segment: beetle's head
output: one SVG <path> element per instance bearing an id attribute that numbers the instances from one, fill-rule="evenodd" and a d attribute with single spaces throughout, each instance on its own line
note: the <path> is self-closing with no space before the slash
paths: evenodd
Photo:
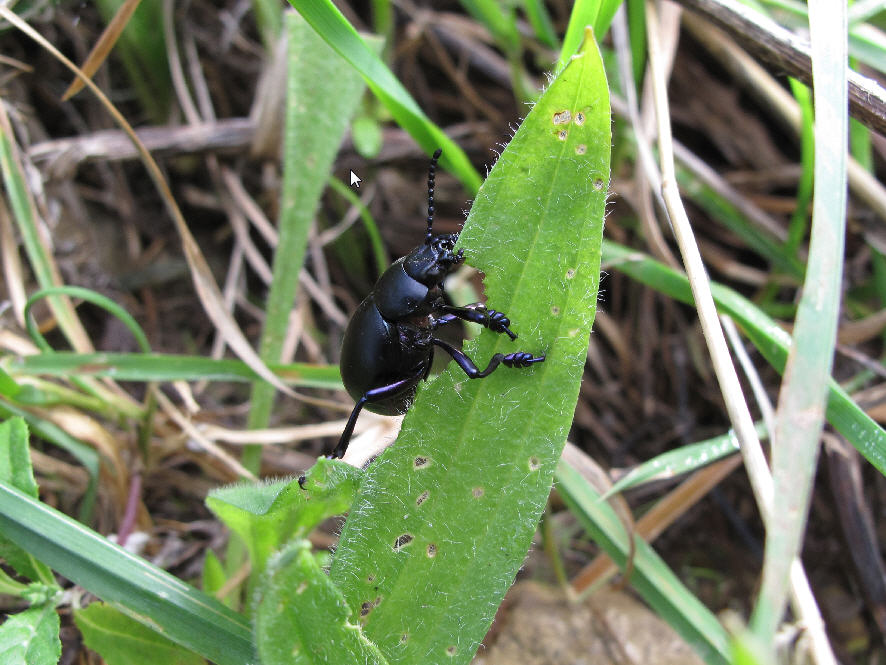
<path id="1" fill-rule="evenodd" d="M 464 260 L 463 250 L 453 251 L 458 238 L 457 234 L 441 234 L 433 235 L 424 243 L 412 251 L 404 260 L 404 269 L 410 277 L 430 287 L 439 283 Z"/>

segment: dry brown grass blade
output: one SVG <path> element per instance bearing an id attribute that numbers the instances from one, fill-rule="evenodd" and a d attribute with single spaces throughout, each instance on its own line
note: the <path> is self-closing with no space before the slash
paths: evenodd
<path id="1" fill-rule="evenodd" d="M 24 328 L 25 324 L 23 314 L 24 309 L 27 298 L 24 286 L 24 280 L 21 262 L 14 234 L 12 222 L 5 198 L 0 197 L 0 257 L 2 261 L 7 293 L 12 304 L 13 313 L 19 325 Z"/>
<path id="2" fill-rule="evenodd" d="M 114 495 L 115 505 L 122 507 L 125 503 L 129 481 L 129 469 L 121 454 L 122 447 L 116 438 L 103 424 L 82 412 L 63 406 L 56 406 L 50 409 L 32 408 L 31 411 L 43 419 L 53 423 L 71 436 L 92 446 L 100 455 L 102 461 L 109 470 L 108 483 Z"/>
<path id="3" fill-rule="evenodd" d="M 57 295 L 48 299 L 47 303 L 72 347 L 78 352 L 87 353 L 94 350 L 91 340 L 76 313 L 70 299 L 66 296 Z M 22 174 L 26 173 L 24 165 L 10 120 L 4 105 L 0 104 L 0 131 L 8 137 L 12 160 L 11 168 Z M 42 286 L 48 286 L 47 281 L 53 286 L 59 286 L 63 284 L 61 273 L 43 234 L 35 233 L 36 241 L 40 246 L 39 252 L 46 258 L 45 275 Z M 31 189 L 25 186 L 25 194 L 31 217 L 37 226 L 44 220 L 39 211 Z M 17 317 L 22 318 L 21 312 Z"/>
<path id="4" fill-rule="evenodd" d="M 230 454 L 203 435 L 196 425 L 184 414 L 159 390 L 155 390 L 154 393 L 158 404 L 164 413 L 183 431 L 206 452 L 220 461 L 234 476 L 253 480 L 257 480 L 256 476 L 246 468 Z"/>
<path id="5" fill-rule="evenodd" d="M 125 0 L 100 36 L 81 67 L 82 74 L 91 78 L 104 62 L 118 40 L 133 14 L 142 0 Z M 62 96 L 62 101 L 67 101 L 85 87 L 83 81 L 77 76 Z"/>
<path id="6" fill-rule="evenodd" d="M 289 396 L 296 396 L 264 363 L 250 344 L 225 306 L 224 299 L 207 263 L 182 214 L 158 165 L 125 118 L 101 90 L 73 63 L 28 24 L 6 7 L 0 6 L 0 15 L 35 41 L 80 78 L 95 95 L 120 127 L 124 130 L 139 152 L 141 159 L 163 200 L 181 238 L 184 252 L 195 288 L 204 310 L 235 353 L 261 377 Z"/>

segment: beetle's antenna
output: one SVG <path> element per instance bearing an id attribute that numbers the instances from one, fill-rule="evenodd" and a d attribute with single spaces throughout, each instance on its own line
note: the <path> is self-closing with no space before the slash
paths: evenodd
<path id="1" fill-rule="evenodd" d="M 442 153 L 442 149 L 438 148 L 433 155 L 430 163 L 428 177 L 428 206 L 427 229 L 425 244 L 430 244 L 432 236 L 432 231 L 433 219 L 435 210 L 434 205 L 435 172 L 438 160 Z"/>

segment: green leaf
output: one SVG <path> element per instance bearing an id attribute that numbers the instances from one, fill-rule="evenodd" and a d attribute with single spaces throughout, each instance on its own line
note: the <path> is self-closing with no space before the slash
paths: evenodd
<path id="1" fill-rule="evenodd" d="M 106 296 L 87 288 L 63 285 L 40 289 L 29 297 L 24 307 L 23 314 L 29 334 L 37 345 L 44 351 L 52 351 L 51 347 L 46 341 L 35 322 L 29 315 L 31 309 L 37 301 L 51 296 L 64 295 L 80 299 L 100 307 L 117 318 L 131 333 L 141 350 L 146 353 L 150 352 L 150 345 L 146 335 L 141 327 L 134 318 L 122 307 Z"/>
<path id="2" fill-rule="evenodd" d="M 297 479 L 252 483 L 241 483 L 212 490 L 206 500 L 206 504 L 225 524 L 242 538 L 249 551 L 254 572 L 263 570 L 268 557 L 288 540 L 305 535 L 327 517 L 346 512 L 353 501 L 361 472 L 348 464 L 338 461 L 321 458 L 305 478 L 303 490 Z"/>
<path id="3" fill-rule="evenodd" d="M 610 118 L 608 91 L 600 54 L 590 36 L 578 54 L 538 101 L 498 161 L 478 195 L 460 239 L 468 262 L 484 272 L 489 306 L 509 314 L 519 342 L 484 331 L 478 339 L 465 344 L 465 351 L 483 367 L 494 352 L 547 353 L 546 362 L 518 370 L 502 368 L 482 381 L 470 381 L 456 366 L 421 388 L 398 441 L 369 467 L 343 531 L 330 573 L 352 608 L 372 604 L 363 629 L 393 663 L 439 662 L 464 663 L 470 661 L 525 556 L 548 494 L 575 408 L 597 296 L 602 229 L 609 174 Z"/>
<path id="4" fill-rule="evenodd" d="M 269 561 L 266 576 L 261 586 L 255 622 L 256 641 L 262 665 L 382 665 L 387 662 L 379 649 L 364 636 L 340 591 L 320 568 L 311 552 L 310 542 L 296 541 Z"/>
<path id="5" fill-rule="evenodd" d="M 97 484 L 99 473 L 99 456 L 97 451 L 69 434 L 57 425 L 15 405 L 0 399 L 0 416 L 17 416 L 22 418 L 27 422 L 30 429 L 36 435 L 60 447 L 69 453 L 82 464 L 89 473 L 90 481 L 81 504 L 80 515 L 83 520 L 91 514 L 97 490 Z"/>
<path id="6" fill-rule="evenodd" d="M 214 596 L 228 581 L 228 577 L 220 560 L 213 550 L 207 549 L 201 575 L 201 587 L 204 593 Z"/>
<path id="7" fill-rule="evenodd" d="M 38 495 L 38 489 L 33 473 L 30 456 L 29 438 L 27 425 L 23 418 L 15 416 L 0 424 L 0 481 L 10 484 L 29 496 L 36 499 Z M 55 584 L 51 570 L 24 550 L 6 538 L 0 530 L 0 558 L 15 569 L 18 574 L 31 580 Z"/>
<path id="8" fill-rule="evenodd" d="M 205 665 L 205 660 L 200 656 L 177 645 L 164 637 L 159 633 L 136 621 L 107 604 L 96 602 L 83 609 L 74 612 L 74 621 L 82 634 L 86 646 L 99 654 L 108 665 Z"/>
<path id="9" fill-rule="evenodd" d="M 247 665 L 255 662 L 249 625 L 245 618 L 163 570 L 113 544 L 102 536 L 47 505 L 37 501 L 5 483 L 0 482 L 0 533 L 24 549 L 39 556 L 42 561 L 65 577 L 130 614 L 137 620 L 161 632 L 170 639 L 210 659 L 219 665 Z"/>
<path id="10" fill-rule="evenodd" d="M 1 368 L 0 369 L 0 394 L 9 398 L 14 398 L 21 392 L 22 388 L 14 379 Z"/>
<path id="11" fill-rule="evenodd" d="M 16 416 L 0 424 L 0 481 L 7 482 L 33 498 L 38 498 L 38 489 L 33 473 L 30 456 L 27 425 L 23 418 Z"/>
<path id="12" fill-rule="evenodd" d="M 0 661 L 5 665 L 57 665 L 61 654 L 61 643 L 59 637 L 60 621 L 53 602 L 33 607 L 11 616 L 0 627 Z"/>

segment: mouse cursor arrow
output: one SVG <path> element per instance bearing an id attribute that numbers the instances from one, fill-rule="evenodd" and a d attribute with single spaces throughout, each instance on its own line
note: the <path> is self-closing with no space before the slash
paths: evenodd
<path id="1" fill-rule="evenodd" d="M 353 170 L 350 170 L 350 186 L 358 188 L 360 187 L 361 180 Z"/>

